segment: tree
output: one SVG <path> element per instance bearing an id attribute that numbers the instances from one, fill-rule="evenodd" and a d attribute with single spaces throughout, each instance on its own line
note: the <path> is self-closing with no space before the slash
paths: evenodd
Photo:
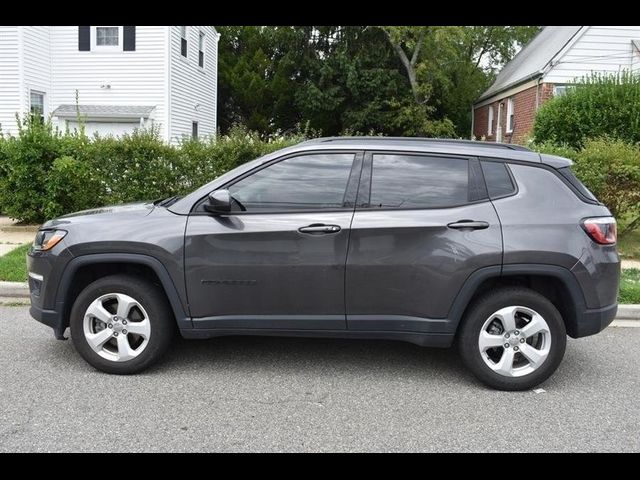
<path id="1" fill-rule="evenodd" d="M 402 64 L 412 92 L 415 104 L 432 106 L 435 110 L 430 113 L 436 118 L 453 121 L 458 135 L 467 135 L 469 131 L 471 104 L 493 80 L 497 69 L 510 60 L 520 46 L 527 42 L 539 31 L 539 27 L 523 26 L 380 26 Z"/>

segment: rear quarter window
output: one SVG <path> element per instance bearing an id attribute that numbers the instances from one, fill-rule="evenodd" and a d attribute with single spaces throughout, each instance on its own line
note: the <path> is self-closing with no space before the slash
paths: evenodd
<path id="1" fill-rule="evenodd" d="M 582 195 L 589 200 L 596 202 L 598 201 L 591 191 L 578 179 L 570 168 L 571 167 L 564 167 L 559 169 L 558 168 L 558 172 Z"/>
<path id="2" fill-rule="evenodd" d="M 500 198 L 511 195 L 516 191 L 516 187 L 505 163 L 501 162 L 481 161 L 482 168 L 489 196 L 492 199 Z"/>

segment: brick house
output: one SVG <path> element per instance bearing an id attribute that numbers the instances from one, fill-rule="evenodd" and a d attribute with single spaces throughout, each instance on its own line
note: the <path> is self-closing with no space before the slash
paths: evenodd
<path id="1" fill-rule="evenodd" d="M 604 73 L 614 73 L 626 70 L 640 73 L 640 26 L 547 26 L 508 63 L 497 76 L 495 81 L 481 96 L 473 106 L 472 134 L 474 138 L 507 143 L 523 143 L 532 130 L 536 111 L 543 103 L 554 96 L 563 94 L 567 84 L 593 72 Z"/>

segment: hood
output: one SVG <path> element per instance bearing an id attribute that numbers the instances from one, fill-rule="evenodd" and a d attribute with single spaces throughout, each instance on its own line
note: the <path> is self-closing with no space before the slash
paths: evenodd
<path id="1" fill-rule="evenodd" d="M 41 228 L 59 227 L 73 223 L 78 223 L 100 219 L 107 217 L 144 217 L 150 214 L 155 207 L 153 203 L 147 202 L 134 203 L 110 206 L 103 207 L 85 210 L 68 214 L 46 222 Z"/>

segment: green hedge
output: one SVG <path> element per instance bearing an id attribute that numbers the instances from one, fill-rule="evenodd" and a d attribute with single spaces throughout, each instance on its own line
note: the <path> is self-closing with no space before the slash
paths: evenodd
<path id="1" fill-rule="evenodd" d="M 303 136 L 281 137 L 262 140 L 258 134 L 249 132 L 239 127 L 234 129 L 227 135 L 206 141 L 188 140 L 177 146 L 166 145 L 161 140 L 157 130 L 139 130 L 117 139 L 112 137 L 88 137 L 83 134 L 56 131 L 48 124 L 28 121 L 22 124 L 17 137 L 0 137 L 0 209 L 2 213 L 24 222 L 40 222 L 66 213 L 104 205 L 143 200 L 149 200 L 184 194 L 237 166 L 270 152 L 300 141 Z"/>
<path id="2" fill-rule="evenodd" d="M 628 143 L 622 140 L 606 138 L 584 140 L 582 148 L 576 148 L 566 145 L 560 145 L 549 142 L 532 145 L 535 150 L 542 152 L 562 156 L 574 160 L 573 170 L 581 180 L 611 211 L 618 221 L 621 234 L 640 227 L 640 145 Z"/>
<path id="3" fill-rule="evenodd" d="M 581 80 L 568 88 L 566 94 L 555 98 L 544 104 L 537 113 L 535 120 L 533 134 L 536 142 L 549 142 L 565 144 L 578 148 L 583 145 L 586 139 L 606 136 L 623 140 L 632 143 L 640 142 L 640 75 L 624 73 L 617 75 L 595 75 Z"/>

